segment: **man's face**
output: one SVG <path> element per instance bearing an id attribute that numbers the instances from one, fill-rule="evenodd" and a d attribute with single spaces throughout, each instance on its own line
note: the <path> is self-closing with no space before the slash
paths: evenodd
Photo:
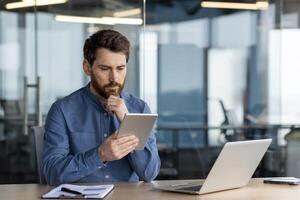
<path id="1" fill-rule="evenodd" d="M 111 95 L 119 96 L 121 92 L 124 87 L 127 69 L 126 66 L 126 57 L 124 53 L 120 52 L 116 53 L 104 48 L 101 48 L 96 50 L 96 58 L 93 65 L 90 69 L 91 82 L 92 86 L 97 93 L 106 99 Z"/>

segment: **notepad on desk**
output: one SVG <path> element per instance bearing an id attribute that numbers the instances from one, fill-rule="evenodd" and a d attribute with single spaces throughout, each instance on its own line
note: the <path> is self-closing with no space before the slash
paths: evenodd
<path id="1" fill-rule="evenodd" d="M 42 196 L 43 199 L 62 198 L 81 198 L 94 199 L 92 198 L 98 199 L 102 199 L 113 190 L 114 186 L 115 185 L 110 184 L 104 185 L 94 185 L 92 186 L 84 185 L 64 184 L 63 184 L 59 186 L 46 193 Z"/>

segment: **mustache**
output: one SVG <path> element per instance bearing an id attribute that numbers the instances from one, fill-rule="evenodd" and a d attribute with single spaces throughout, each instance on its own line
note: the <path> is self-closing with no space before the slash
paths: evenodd
<path id="1" fill-rule="evenodd" d="M 112 87 L 116 87 L 117 86 L 121 88 L 122 86 L 122 85 L 118 83 L 113 81 L 114 82 L 111 82 L 103 87 L 105 88 Z"/>

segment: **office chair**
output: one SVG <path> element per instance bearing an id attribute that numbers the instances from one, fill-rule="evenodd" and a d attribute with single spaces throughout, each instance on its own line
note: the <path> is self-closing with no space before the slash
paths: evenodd
<path id="1" fill-rule="evenodd" d="M 39 180 L 40 184 L 46 184 L 46 181 L 44 175 L 43 177 L 42 166 L 42 161 L 43 143 L 44 133 L 45 131 L 43 126 L 34 126 L 36 127 L 32 127 L 32 132 L 34 136 L 35 151 L 36 155 L 37 164 Z"/>
<path id="2" fill-rule="evenodd" d="M 1 122 L 3 126 L 3 133 L 4 139 L 9 140 L 16 140 L 20 138 L 19 136 L 23 133 L 23 113 L 24 113 L 21 100 L 14 100 L 0 99 L 0 105 L 3 109 L 3 115 L 1 121 Z"/>

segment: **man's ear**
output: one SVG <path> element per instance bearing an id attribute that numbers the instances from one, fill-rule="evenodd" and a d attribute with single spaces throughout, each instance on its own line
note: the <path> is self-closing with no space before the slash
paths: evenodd
<path id="1" fill-rule="evenodd" d="M 91 74 L 91 70 L 92 70 L 90 65 L 88 61 L 85 59 L 83 61 L 83 69 L 86 75 L 90 76 Z"/>

